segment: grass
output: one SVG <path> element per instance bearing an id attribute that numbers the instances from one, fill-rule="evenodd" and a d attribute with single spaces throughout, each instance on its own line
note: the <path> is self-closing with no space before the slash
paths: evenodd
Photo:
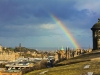
<path id="1" fill-rule="evenodd" d="M 23 75 L 40 75 L 40 73 L 44 71 L 49 71 L 41 75 L 82 75 L 83 73 L 83 75 L 87 73 L 88 72 L 93 72 L 94 74 L 95 75 L 100 75 L 100 60 L 92 60 L 92 61 L 90 60 L 96 58 L 100 57 L 100 52 L 95 52 L 97 51 L 90 53 L 83 55 L 82 55 L 78 57 L 73 58 L 68 60 L 63 61 L 57 64 L 56 67 L 44 69 L 38 70 L 33 71 Z M 90 67 L 86 69 L 84 69 L 85 64 L 86 65 L 90 65 Z"/>

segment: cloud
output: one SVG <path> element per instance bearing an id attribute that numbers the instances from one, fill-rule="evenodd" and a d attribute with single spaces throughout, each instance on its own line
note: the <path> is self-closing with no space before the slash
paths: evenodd
<path id="1" fill-rule="evenodd" d="M 99 1 L 91 0 L 93 1 L 89 0 L 85 1 L 76 0 L 76 5 L 75 6 L 79 11 L 86 10 L 88 11 L 86 12 L 88 16 L 92 16 L 92 17 L 99 14 L 100 12 L 99 8 L 100 4 L 100 1 L 98 0 Z"/>
<path id="2" fill-rule="evenodd" d="M 42 24 L 38 25 L 26 25 L 28 24 L 24 25 L 6 25 L 1 28 L 0 33 L 1 37 L 30 37 L 31 35 L 31 37 L 35 36 L 33 37 L 41 36 L 45 36 L 58 35 L 59 33 L 57 28 L 58 28 L 56 24 L 51 24 L 47 23 L 49 24 L 44 24 L 40 25 Z"/>
<path id="3" fill-rule="evenodd" d="M 79 14 L 80 12 L 74 9 L 74 7 L 73 7 L 75 3 L 71 1 L 72 2 L 68 1 L 56 1 L 58 0 L 52 1 L 45 1 L 47 0 L 40 1 L 36 1 L 28 0 L 30 1 L 25 0 L 19 1 L 21 0 L 16 1 L 10 0 L 11 1 L 6 0 L 8 1 L 1 1 L 0 3 L 2 3 L 1 6 L 1 10 L 0 8 L 1 14 L 0 12 L 1 16 L 0 14 L 1 18 L 1 22 L 5 24 L 15 24 L 17 23 L 17 25 L 19 24 L 23 24 L 23 25 L 27 23 L 38 23 L 38 19 L 39 21 L 39 23 L 44 22 L 48 22 L 48 18 L 50 18 L 49 12 L 50 13 L 52 13 L 57 14 L 55 15 L 63 19 L 66 18 L 64 19 L 69 19 L 71 17 Z M 5 22 L 6 20 L 6 23 Z"/>
<path id="4" fill-rule="evenodd" d="M 39 28 L 51 30 L 56 28 L 56 25 L 54 24 L 43 24 L 39 26 L 41 27 Z"/>
<path id="5" fill-rule="evenodd" d="M 89 0 L 85 1 L 76 0 L 76 6 L 78 10 L 88 9 L 89 10 L 93 10 L 91 11 L 95 10 L 93 11 L 97 10 L 96 11 L 98 10 L 99 12 L 98 8 L 99 10 L 100 1 L 98 0 L 99 1 L 91 0 L 93 1 Z"/>

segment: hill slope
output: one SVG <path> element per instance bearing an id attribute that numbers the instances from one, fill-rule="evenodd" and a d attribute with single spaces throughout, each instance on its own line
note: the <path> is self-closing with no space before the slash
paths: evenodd
<path id="1" fill-rule="evenodd" d="M 50 68 L 39 70 L 33 71 L 26 74 L 24 75 L 42 75 L 40 74 L 45 75 L 85 75 L 89 72 L 93 72 L 93 75 L 100 75 L 100 51 L 96 51 L 82 55 L 79 56 L 68 60 L 63 61 L 57 64 L 56 67 Z"/>

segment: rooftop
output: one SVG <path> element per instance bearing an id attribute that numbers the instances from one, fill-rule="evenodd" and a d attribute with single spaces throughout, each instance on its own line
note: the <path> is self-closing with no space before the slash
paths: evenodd
<path id="1" fill-rule="evenodd" d="M 93 25 L 91 29 L 91 30 L 96 29 L 100 29 L 100 18 L 98 18 L 98 22 Z"/>

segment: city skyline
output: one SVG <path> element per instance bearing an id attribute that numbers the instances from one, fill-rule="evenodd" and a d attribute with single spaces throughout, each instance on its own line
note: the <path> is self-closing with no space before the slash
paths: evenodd
<path id="1" fill-rule="evenodd" d="M 83 1 L 77 0 L 32 0 L 34 1 L 30 0 L 1 0 L 0 3 L 0 43 L 3 46 L 10 47 L 14 47 L 19 45 L 20 42 L 24 47 L 63 47 L 61 46 L 74 48 L 74 46 L 72 42 L 66 35 L 56 22 L 52 19 L 50 14 L 54 14 L 64 25 L 69 31 L 80 47 L 92 47 L 92 32 L 90 28 L 97 22 L 98 22 L 98 18 L 100 17 L 100 12 L 99 8 L 100 4 L 100 1 L 90 0 Z"/>

